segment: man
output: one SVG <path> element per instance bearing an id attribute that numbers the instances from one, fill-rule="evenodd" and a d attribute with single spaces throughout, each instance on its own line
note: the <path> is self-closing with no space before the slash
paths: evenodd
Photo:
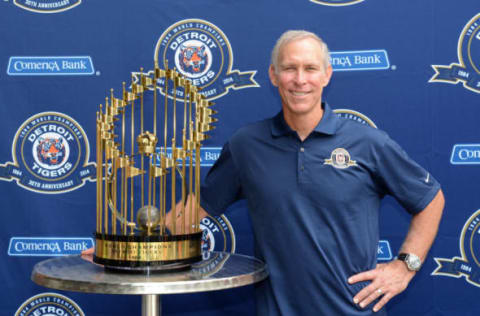
<path id="1" fill-rule="evenodd" d="M 273 118 L 249 125 L 236 132 L 224 147 L 220 157 L 207 176 L 201 192 L 201 207 L 211 215 L 220 215 L 232 202 L 246 197 L 255 236 L 256 255 L 268 263 L 270 277 L 256 287 L 257 315 L 369 315 L 374 312 L 385 315 L 384 305 L 393 297 L 404 290 L 426 257 L 437 232 L 444 205 L 443 195 L 436 180 L 407 156 L 400 147 L 381 131 L 338 116 L 322 101 L 322 89 L 329 83 L 332 73 L 327 45 L 313 33 L 302 31 L 288 31 L 282 35 L 274 47 L 269 73 L 272 84 L 277 87 L 282 101 L 282 111 Z M 379 236 L 378 220 L 380 201 L 386 193 L 392 195 L 413 215 L 409 231 L 400 251 L 399 259 L 385 264 L 377 264 L 377 248 Z"/>

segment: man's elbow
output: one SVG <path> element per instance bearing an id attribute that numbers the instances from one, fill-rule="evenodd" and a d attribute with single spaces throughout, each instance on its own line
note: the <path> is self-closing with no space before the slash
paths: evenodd
<path id="1" fill-rule="evenodd" d="M 440 212 L 444 212 L 443 211 L 445 204 L 445 198 L 442 190 L 440 189 L 437 194 L 434 200 L 437 200 L 437 206 Z"/>
<path id="2" fill-rule="evenodd" d="M 442 190 L 440 189 L 434 198 L 427 206 L 422 213 L 426 213 L 431 214 L 433 216 L 438 218 L 439 221 L 442 216 L 445 203 L 445 198 Z"/>

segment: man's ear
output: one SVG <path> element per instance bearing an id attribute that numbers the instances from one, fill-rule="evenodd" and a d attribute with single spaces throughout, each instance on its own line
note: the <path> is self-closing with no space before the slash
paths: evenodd
<path id="1" fill-rule="evenodd" d="M 326 75 L 325 78 L 324 87 L 326 87 L 330 81 L 331 77 L 333 73 L 333 69 L 331 65 L 328 65 L 327 69 L 325 71 Z"/>
<path id="2" fill-rule="evenodd" d="M 277 79 L 274 66 L 272 65 L 270 65 L 269 70 L 269 77 L 272 84 L 273 85 L 276 87 L 278 86 Z"/>

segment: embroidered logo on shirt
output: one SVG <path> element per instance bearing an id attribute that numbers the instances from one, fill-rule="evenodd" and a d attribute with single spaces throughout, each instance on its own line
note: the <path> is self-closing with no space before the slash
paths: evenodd
<path id="1" fill-rule="evenodd" d="M 356 160 L 352 160 L 348 151 L 343 148 L 336 148 L 336 149 L 332 151 L 330 158 L 331 159 L 325 159 L 325 160 L 324 164 L 331 165 L 336 168 L 340 169 L 344 169 L 348 168 L 352 166 L 357 166 Z"/>

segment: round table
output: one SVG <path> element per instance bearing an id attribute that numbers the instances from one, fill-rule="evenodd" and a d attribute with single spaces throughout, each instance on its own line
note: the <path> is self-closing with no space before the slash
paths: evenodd
<path id="1" fill-rule="evenodd" d="M 265 263 L 255 258 L 247 256 L 222 252 L 209 252 L 203 254 L 204 260 L 192 265 L 191 269 L 185 271 L 144 274 L 133 274 L 121 272 L 113 272 L 106 270 L 101 266 L 93 263 L 90 256 L 68 256 L 49 259 L 38 263 L 34 266 L 31 277 L 32 281 L 39 285 L 54 289 L 91 293 L 116 294 L 129 294 L 142 295 L 142 316 L 153 316 L 161 315 L 161 294 L 192 293 L 234 288 L 254 283 L 265 279 L 268 275 Z"/>

